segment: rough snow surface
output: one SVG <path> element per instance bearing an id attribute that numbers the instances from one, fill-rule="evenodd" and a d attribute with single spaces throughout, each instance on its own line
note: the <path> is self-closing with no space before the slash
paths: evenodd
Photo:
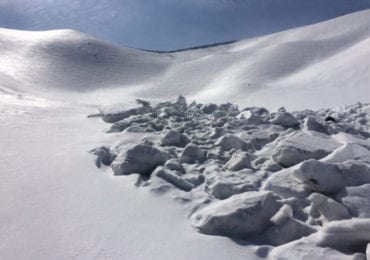
<path id="1" fill-rule="evenodd" d="M 111 167 L 116 175 L 116 165 L 124 164 L 131 169 L 130 174 L 136 175 L 136 186 L 168 197 L 182 203 L 189 210 L 189 221 L 200 232 L 208 235 L 223 236 L 260 246 L 255 255 L 281 259 L 297 257 L 305 259 L 310 254 L 315 257 L 325 256 L 342 259 L 363 259 L 366 253 L 366 247 L 370 240 L 368 228 L 369 221 L 368 216 L 369 203 L 367 196 L 370 180 L 369 122 L 361 119 L 368 115 L 362 111 L 369 106 L 361 103 L 332 110 L 328 109 L 296 111 L 291 113 L 282 108 L 275 112 L 271 112 L 264 108 L 250 107 L 241 110 L 235 105 L 228 103 L 217 105 L 192 102 L 189 106 L 182 96 L 176 102 L 167 101 L 152 105 L 148 102 L 140 101 L 138 107 L 129 110 L 142 111 L 124 119 L 129 125 L 140 128 L 142 137 L 132 149 L 119 142 L 120 136 L 116 136 L 118 145 L 106 149 L 117 154 Z M 132 135 L 122 129 L 122 136 Z M 281 251 L 280 248 L 289 248 L 290 253 Z M 102 109 L 100 116 L 104 121 L 105 115 Z M 114 113 L 109 110 L 110 116 L 115 117 Z M 122 109 L 117 115 L 126 113 Z M 113 135 L 108 129 L 107 135 Z"/>

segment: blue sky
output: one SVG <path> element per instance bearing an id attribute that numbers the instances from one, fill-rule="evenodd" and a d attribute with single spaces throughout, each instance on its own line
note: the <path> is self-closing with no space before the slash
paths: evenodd
<path id="1" fill-rule="evenodd" d="M 0 0 L 0 27 L 29 30 L 41 30 L 65 28 L 70 28 L 91 34 L 109 41 L 132 47 L 156 50 L 171 50 L 256 36 L 316 22 L 366 8 L 370 8 L 370 0 Z"/>

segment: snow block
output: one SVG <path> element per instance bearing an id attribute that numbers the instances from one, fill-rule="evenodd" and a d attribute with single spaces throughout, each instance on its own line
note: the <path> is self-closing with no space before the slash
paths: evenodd
<path id="1" fill-rule="evenodd" d="M 194 187 L 195 186 L 191 183 L 185 180 L 179 176 L 175 173 L 169 170 L 168 170 L 161 166 L 160 166 L 156 168 L 157 169 L 153 172 L 152 176 L 157 176 L 170 183 L 176 187 L 182 190 L 187 192 L 193 189 Z"/>
<path id="2" fill-rule="evenodd" d="M 256 191 L 257 187 L 256 183 L 251 182 L 237 183 L 218 180 L 213 183 L 209 186 L 211 193 L 215 198 L 222 200 L 226 199 L 236 194 L 238 194 L 250 191 Z"/>
<path id="3" fill-rule="evenodd" d="M 272 124 L 275 124 L 280 125 L 287 128 L 298 128 L 299 126 L 299 121 L 291 114 L 287 112 L 278 112 L 275 116 L 271 121 Z"/>
<path id="4" fill-rule="evenodd" d="M 272 225 L 271 218 L 279 209 L 281 205 L 277 202 L 277 198 L 270 192 L 263 191 L 261 192 L 248 192 L 232 196 L 226 200 L 218 201 L 205 208 L 202 209 L 193 216 L 192 223 L 201 233 L 214 235 L 227 236 L 234 238 L 249 240 L 253 236 L 257 235 L 264 231 Z"/>
<path id="5" fill-rule="evenodd" d="M 210 138 L 215 139 L 216 139 L 224 135 L 225 133 L 225 129 L 220 127 L 217 127 L 213 128 L 211 133 Z"/>
<path id="6" fill-rule="evenodd" d="M 358 144 L 354 143 L 345 143 L 345 144 L 335 150 L 324 158 L 321 159 L 322 162 L 333 163 L 340 163 L 349 160 L 359 160 L 370 163 L 370 150 Z"/>
<path id="7" fill-rule="evenodd" d="M 292 175 L 290 169 L 284 169 L 273 174 L 266 179 L 261 188 L 262 190 L 266 190 L 271 191 L 280 196 L 284 198 L 296 197 L 299 198 L 306 198 L 309 194 L 304 188 L 301 184 L 299 180 Z"/>
<path id="8" fill-rule="evenodd" d="M 225 168 L 230 170 L 233 171 L 237 171 L 241 170 L 245 168 L 249 168 L 252 169 L 252 161 L 257 158 L 252 154 L 247 152 L 240 151 L 236 151 L 232 156 L 229 161 L 225 164 Z"/>
<path id="9" fill-rule="evenodd" d="M 347 161 L 341 164 L 335 164 L 325 163 L 315 160 L 307 160 L 299 165 L 293 171 L 293 175 L 297 178 L 302 181 L 306 189 L 324 193 L 336 193 L 347 186 L 356 186 L 368 183 L 370 183 L 370 168 L 366 164 L 356 161 Z"/>
<path id="10" fill-rule="evenodd" d="M 162 146 L 170 146 L 185 147 L 190 141 L 186 136 L 179 132 L 175 130 L 171 130 L 165 134 L 161 142 Z"/>
<path id="11" fill-rule="evenodd" d="M 366 184 L 364 185 L 353 187 L 347 187 L 338 194 L 338 197 L 341 202 L 349 209 L 349 211 L 353 216 L 361 218 L 370 218 L 370 184 Z"/>
<path id="12" fill-rule="evenodd" d="M 124 119 L 119 121 L 118 121 L 112 124 L 110 128 L 107 132 L 108 133 L 122 132 L 124 130 L 132 125 L 132 123 L 126 119 Z"/>
<path id="13" fill-rule="evenodd" d="M 275 172 L 282 170 L 284 168 L 281 165 L 277 163 L 273 160 L 266 160 L 261 166 L 261 170 Z"/>
<path id="14" fill-rule="evenodd" d="M 312 193 L 308 198 L 311 202 L 312 203 L 311 208 L 311 210 L 316 210 L 321 214 L 323 222 L 329 222 L 334 220 L 338 220 L 347 219 L 351 217 L 346 208 L 341 204 L 330 198 L 318 193 Z"/>
<path id="15" fill-rule="evenodd" d="M 334 150 L 341 145 L 331 138 L 325 135 L 317 133 L 312 134 L 300 131 L 295 131 L 284 136 L 277 138 L 273 143 L 266 145 L 262 153 L 266 155 L 271 155 L 272 158 L 283 167 L 290 167 L 301 162 L 305 160 L 312 159 L 320 159 L 328 155 Z"/>
<path id="16" fill-rule="evenodd" d="M 347 220 L 335 221 L 329 223 L 320 230 L 318 238 L 317 245 L 324 247 L 328 247 L 336 249 L 343 252 L 358 252 L 359 249 L 363 249 L 363 253 L 365 253 L 367 244 L 370 242 L 370 219 L 351 219 Z"/>
<path id="17" fill-rule="evenodd" d="M 319 122 L 318 122 L 316 118 L 312 116 L 308 116 L 304 121 L 304 126 L 302 127 L 306 130 L 314 131 L 326 134 L 329 134 L 329 132 L 326 126 L 325 126 Z"/>
<path id="18" fill-rule="evenodd" d="M 114 123 L 121 120 L 125 119 L 133 115 L 143 114 L 151 112 L 151 108 L 149 107 L 137 107 L 139 108 L 134 108 L 127 110 L 118 112 L 104 113 L 102 117 L 103 121 L 107 122 L 108 123 Z"/>
<path id="19" fill-rule="evenodd" d="M 210 114 L 217 110 L 218 108 L 219 107 L 215 104 L 214 104 L 210 103 L 212 104 L 207 104 L 203 106 L 202 111 L 202 112 L 206 114 Z"/>
<path id="20" fill-rule="evenodd" d="M 169 157 L 167 153 L 159 148 L 146 144 L 138 144 L 132 148 L 127 151 L 126 154 L 119 155 L 114 161 L 111 166 L 115 175 L 126 175 L 134 173 L 137 173 L 145 176 L 149 176 L 156 167 L 165 163 Z"/>
<path id="21" fill-rule="evenodd" d="M 252 149 L 251 145 L 249 145 L 243 141 L 238 137 L 234 135 L 230 134 L 226 134 L 217 141 L 216 144 L 217 146 L 221 146 L 223 150 L 228 151 L 233 150 L 231 149 L 239 150 L 243 150 L 245 151 L 249 149 Z"/>
<path id="22" fill-rule="evenodd" d="M 180 157 L 180 161 L 183 163 L 192 164 L 202 162 L 206 159 L 206 152 L 204 151 L 196 145 L 189 143 L 185 148 Z"/>
<path id="23" fill-rule="evenodd" d="M 188 108 L 187 102 L 185 97 L 181 95 L 179 95 L 175 103 L 175 105 L 179 107 L 179 108 L 183 110 L 187 110 Z"/>
<path id="24" fill-rule="evenodd" d="M 111 164 L 116 157 L 116 155 L 111 152 L 109 147 L 103 146 L 101 146 L 91 151 L 93 154 L 97 156 L 96 161 L 95 160 L 97 168 L 100 168 L 102 164 L 107 166 L 111 165 Z"/>
<path id="25" fill-rule="evenodd" d="M 264 242 L 276 246 L 284 244 L 289 242 L 309 235 L 317 231 L 304 223 L 297 220 L 293 218 L 293 211 L 290 206 L 285 204 L 280 209 L 270 220 L 276 225 L 266 231 L 262 237 Z"/>
<path id="26" fill-rule="evenodd" d="M 291 242 L 274 248 L 269 255 L 268 259 L 281 260 L 293 259 L 306 260 L 320 259 L 335 260 L 364 260 L 366 259 L 357 258 L 357 255 L 351 255 L 345 254 L 334 249 L 326 247 L 319 247 L 313 242 L 309 241 L 305 238 L 297 240 Z M 306 238 L 310 238 L 316 234 L 314 234 Z"/>
<path id="27" fill-rule="evenodd" d="M 182 174 L 185 174 L 186 172 L 185 168 L 183 167 L 178 159 L 174 158 L 167 160 L 164 166 L 169 169 L 175 171 L 176 171 Z"/>

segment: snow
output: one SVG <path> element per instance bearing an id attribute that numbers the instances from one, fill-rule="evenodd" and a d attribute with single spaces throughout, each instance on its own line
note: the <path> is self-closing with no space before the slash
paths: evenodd
<path id="1" fill-rule="evenodd" d="M 257 158 L 253 155 L 253 154 L 245 152 L 240 151 L 236 151 L 232 156 L 229 161 L 225 164 L 225 168 L 226 168 L 233 171 L 237 171 L 241 170 L 245 168 L 252 168 L 251 161 L 255 159 Z"/>
<path id="2" fill-rule="evenodd" d="M 325 135 L 322 135 L 316 132 L 308 132 L 298 131 L 296 132 L 292 132 L 281 136 L 261 150 L 258 154 L 266 156 L 270 155 L 276 162 L 285 167 L 289 167 L 308 159 L 320 159 L 329 154 L 336 148 L 340 145 L 330 137 Z"/>
<path id="3" fill-rule="evenodd" d="M 353 248 L 357 246 L 366 248 L 367 243 L 370 238 L 370 224 L 370 219 L 351 219 L 349 220 L 334 221 L 327 225 L 321 230 L 316 234 L 319 238 L 317 243 L 321 246 L 326 247 L 330 247 L 338 249 L 342 251 L 349 251 Z"/>
<path id="4" fill-rule="evenodd" d="M 118 259 L 122 258 L 139 259 L 187 259 L 197 257 L 201 259 L 224 259 L 232 256 L 236 259 L 254 259 L 253 250 L 245 250 L 245 247 L 234 243 L 226 238 L 210 237 L 198 234 L 187 224 L 184 210 L 178 205 L 139 190 L 132 184 L 132 179 L 124 177 L 114 178 L 98 170 L 92 162 L 92 156 L 88 152 L 98 143 L 105 144 L 114 142 L 115 138 L 103 133 L 105 125 L 98 120 L 87 120 L 86 115 L 94 110 L 90 108 L 50 107 L 43 108 L 16 106 L 10 109 L 19 112 L 16 116 L 8 115 L 1 121 L 0 134 L 0 146 L 6 151 L 1 158 L 0 204 L 1 241 L 0 254 L 2 259 Z M 125 142 L 134 144 L 136 137 L 125 138 Z"/>
<path id="5" fill-rule="evenodd" d="M 112 104 L 116 102 L 128 103 L 136 97 L 157 100 L 172 98 L 180 93 L 204 103 L 213 102 L 220 103 L 226 100 L 245 106 L 258 105 L 273 109 L 283 106 L 289 109 L 301 109 L 323 107 L 332 107 L 368 100 L 369 69 L 369 33 L 368 28 L 370 21 L 369 9 L 320 23 L 234 43 L 202 49 L 188 50 L 171 53 L 158 53 L 141 51 L 110 44 L 84 34 L 69 30 L 30 32 L 0 29 L 1 58 L 0 75 L 4 89 L 17 88 L 21 91 L 30 91 L 39 95 L 55 98 L 54 91 L 69 90 L 66 99 L 97 104 Z M 85 96 L 75 95 L 75 91 L 87 92 Z"/>
<path id="6" fill-rule="evenodd" d="M 312 211 L 318 211 L 322 217 L 322 221 L 325 222 L 329 222 L 334 220 L 338 220 L 350 218 L 350 215 L 347 210 L 346 207 L 332 199 L 321 194 L 317 193 L 312 193 L 308 198 L 311 202 L 312 203 L 311 208 Z"/>
<path id="7" fill-rule="evenodd" d="M 340 192 L 337 197 L 341 202 L 342 204 L 346 206 L 351 213 L 355 216 L 362 218 L 369 218 L 370 216 L 370 197 L 369 199 L 370 184 L 366 184 L 364 185 L 353 187 L 347 187 Z"/>
<path id="8" fill-rule="evenodd" d="M 174 130 L 170 130 L 170 131 L 166 133 L 164 137 L 162 139 L 162 146 L 176 146 L 183 147 L 187 145 L 190 141 L 188 138 L 179 132 Z"/>
<path id="9" fill-rule="evenodd" d="M 354 143 L 345 143 L 340 147 L 335 150 L 330 154 L 324 158 L 321 159 L 322 162 L 334 163 L 338 163 L 342 162 L 346 160 L 352 160 L 350 159 L 360 160 L 368 162 L 370 162 L 370 159 L 369 150 L 362 146 Z"/>
<path id="10" fill-rule="evenodd" d="M 273 194 L 270 192 L 263 191 L 259 192 L 249 192 L 235 195 L 227 199 L 216 202 L 196 213 L 193 217 L 192 222 L 195 227 L 199 229 L 202 233 L 215 235 L 228 236 L 232 238 L 249 239 L 267 229 L 271 224 L 270 219 L 278 210 L 280 206 Z"/>
<path id="11" fill-rule="evenodd" d="M 138 173 L 144 176 L 150 175 L 150 174 L 157 166 L 162 165 L 168 160 L 169 156 L 167 153 L 159 148 L 152 146 L 148 144 L 142 143 L 135 146 L 126 151 L 124 150 L 119 153 L 117 157 L 112 163 L 112 169 L 115 175 L 127 175 L 135 173 Z"/>
<path id="12" fill-rule="evenodd" d="M 355 102 L 369 101 L 369 39 L 370 11 L 366 10 L 321 23 L 261 37 L 208 48 L 169 53 L 155 53 L 116 46 L 72 30 L 29 32 L 0 29 L 0 121 L 0 146 L 3 152 L 0 162 L 0 224 L 0 257 L 6 259 L 215 259 L 311 259 L 313 255 L 330 259 L 364 259 L 370 241 L 367 196 L 370 179 L 369 149 L 370 105 Z M 200 103 L 187 103 L 183 96 L 172 102 L 164 101 L 181 93 Z M 137 105 L 133 105 L 135 98 L 144 98 Z M 333 107 L 350 103 L 357 103 L 340 108 Z M 287 112 L 298 108 L 311 110 Z"/>

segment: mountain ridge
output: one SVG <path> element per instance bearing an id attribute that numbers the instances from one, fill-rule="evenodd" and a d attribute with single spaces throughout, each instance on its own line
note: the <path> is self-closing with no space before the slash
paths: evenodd
<path id="1" fill-rule="evenodd" d="M 272 108 L 282 105 L 282 99 L 289 99 L 287 106 L 299 109 L 302 103 L 311 107 L 333 106 L 360 101 L 365 101 L 370 77 L 363 72 L 370 68 L 370 52 L 365 43 L 370 39 L 370 10 L 366 10 L 316 24 L 297 28 L 265 36 L 243 40 L 226 44 L 219 44 L 206 48 L 195 48 L 173 52 L 160 53 L 129 48 L 109 43 L 88 35 L 71 30 L 64 30 L 41 32 L 28 32 L 0 29 L 0 45 L 4 51 L 0 55 L 3 62 L 0 66 L 0 85 L 5 89 L 11 89 L 11 85 L 18 85 L 17 88 L 43 95 L 44 90 L 75 91 L 95 94 L 107 100 L 116 98 L 120 96 L 149 98 L 154 100 L 166 97 L 172 97 L 180 93 L 203 102 L 221 102 L 226 99 L 238 103 L 247 102 L 253 105 L 260 105 Z M 340 96 L 352 92 L 356 90 L 349 101 Z M 356 87 L 351 86 L 352 78 L 356 78 Z M 109 94 L 103 93 L 108 88 Z M 320 93 L 327 93 L 323 97 Z"/>

